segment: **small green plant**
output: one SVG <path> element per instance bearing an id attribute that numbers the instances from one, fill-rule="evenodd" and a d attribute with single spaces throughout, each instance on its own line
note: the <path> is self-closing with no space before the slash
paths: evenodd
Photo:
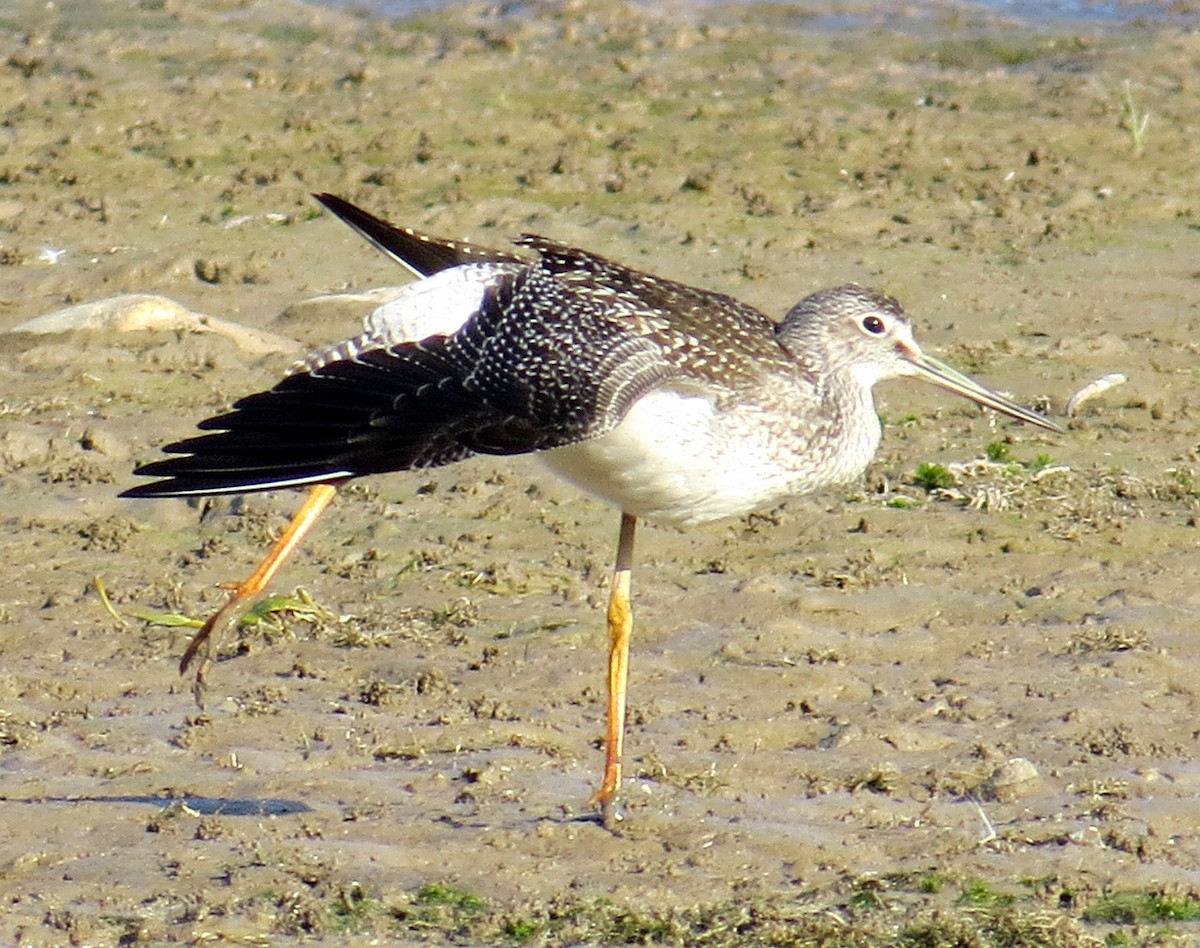
<path id="1" fill-rule="evenodd" d="M 1135 101 L 1130 81 L 1126 79 L 1123 86 L 1123 104 L 1121 125 L 1130 133 L 1134 149 L 1135 156 L 1140 157 L 1144 150 L 1144 137 L 1150 117 L 1150 113 L 1142 111 Z"/>
<path id="2" fill-rule="evenodd" d="M 486 904 L 482 898 L 465 890 L 440 883 L 427 883 L 420 888 L 416 895 L 416 901 L 421 904 L 445 906 L 462 911 L 471 912 L 476 912 L 485 908 Z"/>
<path id="3" fill-rule="evenodd" d="M 1160 893 L 1144 892 L 1125 892 L 1114 894 L 1104 898 L 1084 911 L 1083 916 L 1086 921 L 1092 922 L 1129 925 L 1159 922 L 1188 922 L 1200 919 L 1200 898 L 1170 898 Z"/>
<path id="4" fill-rule="evenodd" d="M 345 933 L 353 933 L 365 928 L 371 916 L 378 913 L 382 909 L 378 900 L 371 898 L 361 884 L 353 882 L 337 894 L 330 907 L 329 912 L 335 930 Z"/>
<path id="5" fill-rule="evenodd" d="M 965 905 L 984 906 L 988 905 L 997 906 L 1008 905 L 1014 901 L 1013 896 L 997 892 L 993 887 L 983 880 L 972 880 L 965 885 L 959 898 L 959 903 Z"/>
<path id="6" fill-rule="evenodd" d="M 984 453 L 989 462 L 1009 465 L 1009 473 L 1018 473 L 1022 470 L 1030 472 L 1036 472 L 1054 463 L 1053 457 L 1046 453 L 1040 453 L 1028 462 L 1019 460 L 1013 455 L 1011 445 L 1004 441 L 993 441 L 986 445 Z"/>
<path id="7" fill-rule="evenodd" d="M 995 441 L 988 444 L 985 449 L 985 453 L 988 460 L 993 462 L 1002 463 L 1011 462 L 1013 459 L 1010 445 L 1006 442 L 1000 441 Z"/>
<path id="8" fill-rule="evenodd" d="M 850 898 L 850 903 L 854 908 L 864 911 L 886 908 L 888 904 L 885 897 L 887 889 L 886 883 L 882 880 L 872 879 L 863 879 L 858 882 L 854 891 Z"/>
<path id="9" fill-rule="evenodd" d="M 661 917 L 654 914 L 635 911 L 629 911 L 618 914 L 608 922 L 606 937 L 607 942 L 611 944 L 658 944 L 671 941 L 678 933 L 677 926 L 669 915 Z"/>
<path id="10" fill-rule="evenodd" d="M 526 942 L 532 939 L 538 932 L 539 926 L 532 921 L 524 919 L 513 919 L 506 922 L 503 926 L 503 931 L 507 938 L 520 942 Z"/>
<path id="11" fill-rule="evenodd" d="M 927 462 L 918 466 L 914 475 L 914 484 L 924 489 L 928 492 L 938 489 L 944 489 L 954 485 L 954 477 L 944 465 Z"/>

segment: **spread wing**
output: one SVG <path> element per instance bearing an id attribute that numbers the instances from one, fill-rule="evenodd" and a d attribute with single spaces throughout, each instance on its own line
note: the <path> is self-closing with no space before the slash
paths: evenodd
<path id="1" fill-rule="evenodd" d="M 599 436 L 617 425 L 637 398 L 663 383 L 700 391 L 718 399 L 785 357 L 774 338 L 774 324 L 761 313 L 732 299 L 634 271 L 589 253 L 529 235 L 519 242 L 538 254 L 534 261 L 397 228 L 329 195 L 318 198 L 384 251 L 426 276 L 456 267 L 475 267 L 481 277 L 478 304 L 455 331 L 410 341 L 370 332 L 308 359 L 272 389 L 238 400 L 230 411 L 199 424 L 208 433 L 168 445 L 164 451 L 175 456 L 143 465 L 134 473 L 161 479 L 129 490 L 124 496 L 174 496 L 253 491 L 339 480 L 374 473 L 448 464 L 476 453 L 515 454 L 561 446 Z M 722 343 L 732 333 L 742 338 L 736 361 Z"/>
<path id="2" fill-rule="evenodd" d="M 513 454 L 553 447 L 596 436 L 616 424 L 634 400 L 673 371 L 651 340 L 625 331 L 605 315 L 605 307 L 577 295 L 538 266 L 501 276 L 484 293 L 478 312 L 455 334 L 359 351 L 289 376 L 272 389 L 237 401 L 230 412 L 200 423 L 209 433 L 166 446 L 167 453 L 181 455 L 143 465 L 134 473 L 166 479 L 132 488 L 125 496 L 173 496 L 249 491 L 322 482 L 374 473 L 447 464 L 477 453 Z"/>

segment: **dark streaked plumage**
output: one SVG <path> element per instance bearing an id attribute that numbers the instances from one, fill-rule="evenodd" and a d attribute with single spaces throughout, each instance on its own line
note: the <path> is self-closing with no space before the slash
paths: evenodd
<path id="1" fill-rule="evenodd" d="M 780 344 L 776 325 L 756 310 L 729 297 L 640 273 L 590 253 L 528 234 L 516 242 L 538 253 L 532 260 L 396 228 L 339 199 L 323 194 L 320 199 L 378 246 L 426 277 L 457 266 L 478 271 L 482 293 L 478 305 L 455 334 L 397 341 L 386 332 L 369 333 L 309 358 L 272 390 L 237 401 L 232 412 L 201 422 L 201 429 L 222 432 L 170 444 L 163 450 L 185 456 L 144 465 L 136 473 L 167 479 L 128 490 L 127 496 L 161 496 L 255 490 L 453 462 L 475 453 L 511 454 L 557 447 L 596 437 L 612 429 L 636 400 L 658 384 L 705 390 L 721 402 L 773 373 L 795 374 L 796 364 Z"/>

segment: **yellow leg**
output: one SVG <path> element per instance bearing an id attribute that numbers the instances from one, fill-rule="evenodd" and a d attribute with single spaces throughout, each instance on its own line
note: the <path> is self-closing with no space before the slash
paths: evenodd
<path id="1" fill-rule="evenodd" d="M 203 657 L 197 669 L 196 692 L 199 699 L 213 646 L 230 630 L 234 627 L 264 589 L 334 498 L 338 486 L 331 483 L 321 483 L 310 488 L 307 497 L 279 539 L 251 576 L 236 586 L 230 600 L 208 619 L 190 642 L 180 662 L 180 674 L 185 673 L 197 654 L 203 649 Z"/>
<path id="2" fill-rule="evenodd" d="M 621 818 L 615 804 L 620 790 L 625 719 L 629 648 L 632 629 L 631 588 L 632 560 L 637 517 L 623 513 L 607 615 L 608 637 L 608 694 L 604 776 L 600 787 L 593 795 L 590 804 L 599 806 L 604 824 L 611 829 Z"/>

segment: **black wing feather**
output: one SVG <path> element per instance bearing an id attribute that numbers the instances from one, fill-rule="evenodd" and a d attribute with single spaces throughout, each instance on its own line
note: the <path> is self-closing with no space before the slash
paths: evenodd
<path id="1" fill-rule="evenodd" d="M 210 433 L 172 444 L 165 450 L 180 455 L 141 466 L 134 473 L 165 479 L 133 488 L 123 496 L 173 496 L 262 490 L 451 463 L 476 453 L 515 454 L 555 447 L 594 437 L 614 427 L 640 395 L 675 371 L 652 340 L 632 332 L 610 317 L 607 303 L 570 287 L 535 262 L 517 273 L 501 274 L 484 295 L 479 311 L 455 334 L 370 350 L 286 377 L 273 389 L 240 399 L 230 411 L 199 424 Z"/>
<path id="2" fill-rule="evenodd" d="M 490 249 L 462 241 L 453 241 L 440 238 L 409 228 L 398 227 L 334 195 L 327 193 L 316 193 L 313 197 L 378 249 L 419 275 L 430 276 L 443 270 L 469 263 L 491 262 L 526 263 L 524 259 L 514 254 Z"/>

